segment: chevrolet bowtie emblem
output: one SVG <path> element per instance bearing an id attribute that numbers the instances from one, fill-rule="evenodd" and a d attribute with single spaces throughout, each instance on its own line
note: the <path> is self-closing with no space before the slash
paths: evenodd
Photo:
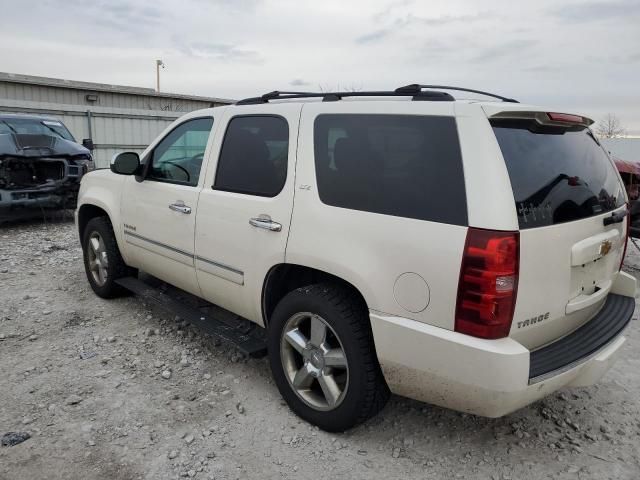
<path id="1" fill-rule="evenodd" d="M 612 245 L 611 241 L 605 240 L 600 244 L 599 251 L 599 255 L 604 256 L 608 254 L 611 251 Z"/>

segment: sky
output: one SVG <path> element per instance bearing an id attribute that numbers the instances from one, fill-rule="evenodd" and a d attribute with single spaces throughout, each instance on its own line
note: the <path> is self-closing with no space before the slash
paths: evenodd
<path id="1" fill-rule="evenodd" d="M 167 66 L 161 73 L 162 91 L 238 99 L 277 90 L 330 90 L 334 89 L 389 90 L 411 83 L 454 85 L 490 91 L 528 103 L 547 105 L 555 110 L 584 114 L 598 121 L 610 112 L 617 115 L 628 134 L 640 136 L 640 0 L 583 1 L 565 0 L 483 0 L 367 0 L 278 0 L 0 0 L 0 71 L 144 87 L 155 87 L 155 59 L 162 59 Z"/>

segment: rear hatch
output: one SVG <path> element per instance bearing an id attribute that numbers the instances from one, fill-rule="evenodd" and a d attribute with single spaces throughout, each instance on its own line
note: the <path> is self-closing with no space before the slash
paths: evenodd
<path id="1" fill-rule="evenodd" d="M 582 116 L 518 110 L 514 111 L 487 112 L 505 161 L 512 187 L 520 231 L 520 261 L 517 300 L 510 335 L 528 348 L 534 349 L 557 340 L 584 324 L 602 308 L 620 266 L 626 243 L 627 218 L 624 188 L 613 163 L 587 126 L 594 122 Z"/>

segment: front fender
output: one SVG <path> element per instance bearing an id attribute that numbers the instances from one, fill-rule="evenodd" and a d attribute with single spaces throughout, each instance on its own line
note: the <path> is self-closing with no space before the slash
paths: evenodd
<path id="1" fill-rule="evenodd" d="M 84 206 L 91 206 L 100 208 L 107 214 L 112 224 L 117 243 L 124 260 L 127 262 L 126 253 L 124 246 L 123 230 L 121 216 L 121 202 L 124 183 L 127 177 L 115 174 L 105 169 L 92 172 L 84 176 L 81 182 L 76 213 L 76 225 L 78 226 L 79 213 Z"/>

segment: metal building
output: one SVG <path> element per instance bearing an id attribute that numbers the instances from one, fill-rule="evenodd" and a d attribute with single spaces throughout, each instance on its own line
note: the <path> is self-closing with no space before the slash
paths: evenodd
<path id="1" fill-rule="evenodd" d="M 142 151 L 167 125 L 186 112 L 232 103 L 232 100 L 179 94 L 159 93 L 153 89 L 58 79 L 0 72 L 0 112 L 34 113 L 55 116 L 64 122 L 79 143 L 86 138 L 91 138 L 96 146 L 93 155 L 98 168 L 107 168 L 113 154 L 120 151 Z"/>

